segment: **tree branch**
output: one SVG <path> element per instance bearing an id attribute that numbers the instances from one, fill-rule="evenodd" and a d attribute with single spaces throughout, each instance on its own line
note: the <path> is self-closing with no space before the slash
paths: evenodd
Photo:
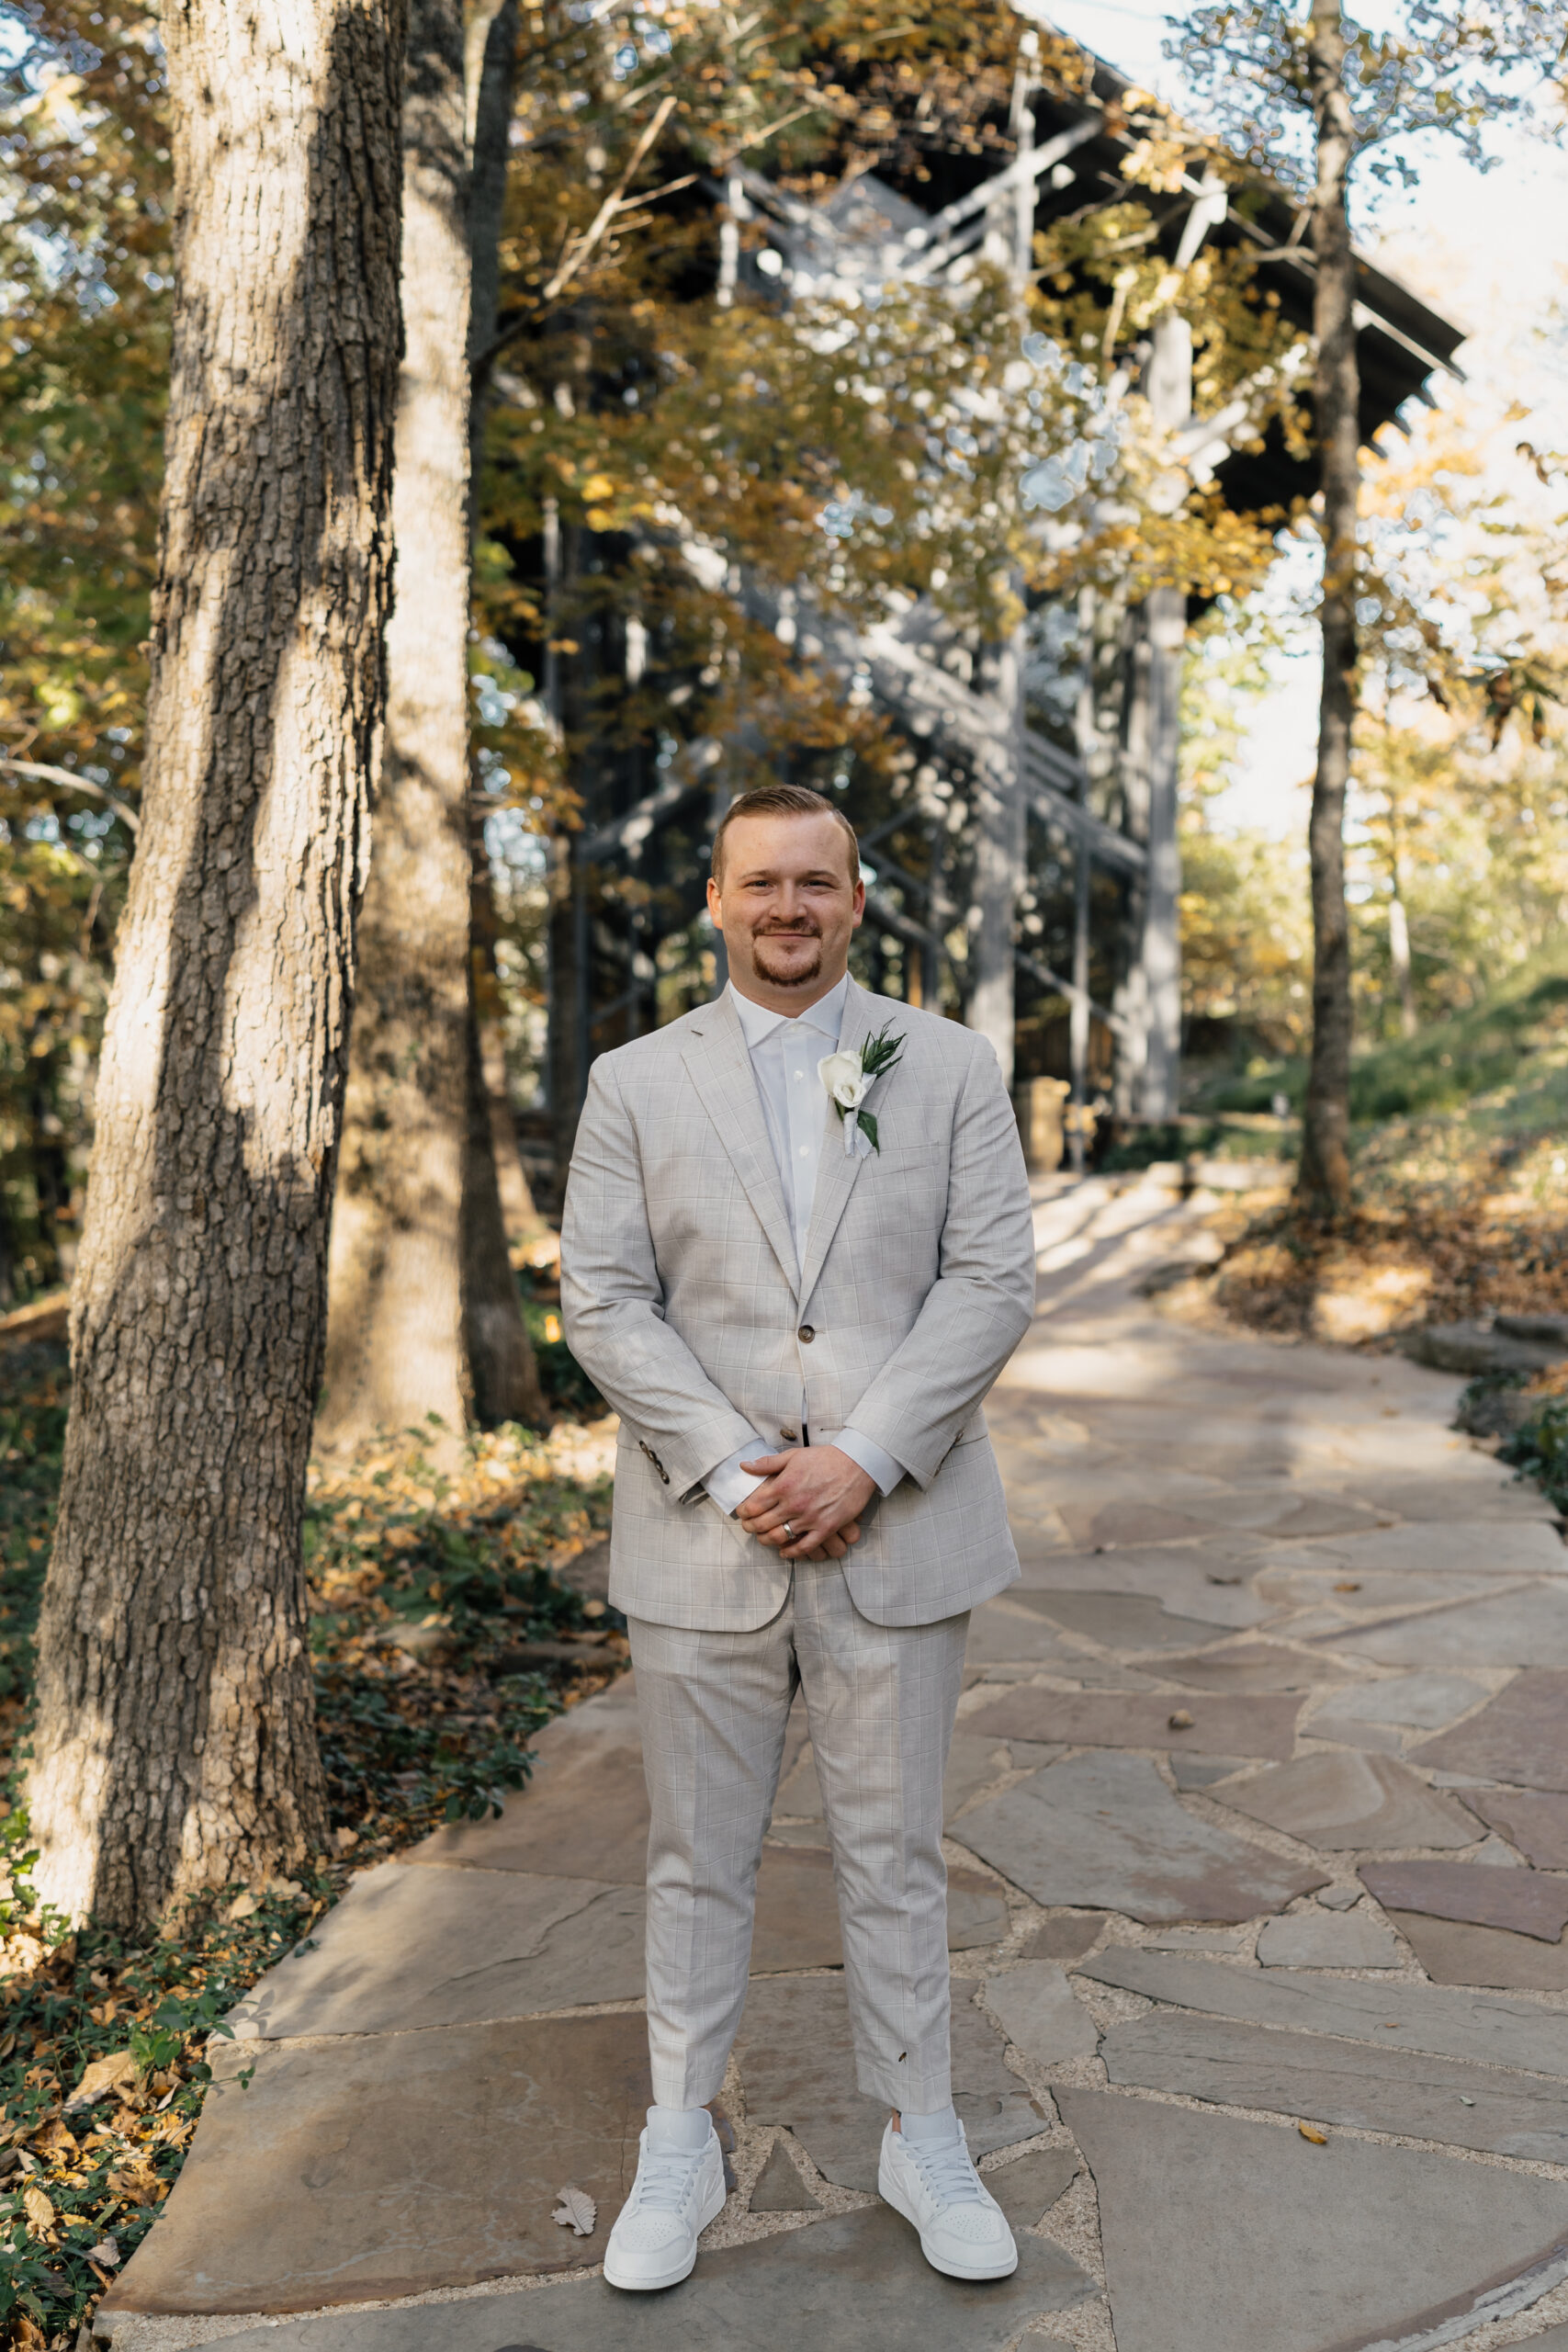
<path id="1" fill-rule="evenodd" d="M 104 802 L 134 836 L 139 832 L 139 817 L 113 794 L 95 781 L 59 766 L 0 756 L 0 772 L 56 784 L 97 798 Z"/>

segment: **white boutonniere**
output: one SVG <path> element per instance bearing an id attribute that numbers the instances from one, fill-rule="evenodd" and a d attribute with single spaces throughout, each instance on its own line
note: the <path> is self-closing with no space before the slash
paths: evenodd
<path id="1" fill-rule="evenodd" d="M 876 1118 L 863 1107 L 874 1082 L 897 1062 L 905 1041 L 903 1036 L 891 1037 L 886 1026 L 875 1037 L 865 1039 L 858 1052 L 841 1049 L 820 1059 L 818 1070 L 838 1114 L 843 1131 L 845 1157 L 854 1150 L 857 1132 L 865 1136 L 872 1150 L 880 1153 Z"/>

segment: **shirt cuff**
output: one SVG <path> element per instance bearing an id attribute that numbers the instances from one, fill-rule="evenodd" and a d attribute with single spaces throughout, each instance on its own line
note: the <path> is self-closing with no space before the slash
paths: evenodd
<path id="1" fill-rule="evenodd" d="M 906 1474 L 903 1465 L 873 1441 L 852 1426 L 841 1430 L 830 1441 L 871 1476 L 885 1498 L 902 1480 Z"/>
<path id="2" fill-rule="evenodd" d="M 740 1504 L 764 1483 L 763 1478 L 743 1472 L 739 1466 L 743 1460 L 761 1458 L 776 1450 L 759 1437 L 743 1445 L 708 1474 L 703 1483 L 709 1497 L 726 1515 L 733 1515 Z"/>

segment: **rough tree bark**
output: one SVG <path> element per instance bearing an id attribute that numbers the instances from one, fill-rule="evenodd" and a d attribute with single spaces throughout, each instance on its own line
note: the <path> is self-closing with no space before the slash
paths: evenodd
<path id="1" fill-rule="evenodd" d="M 345 1451 L 382 1431 L 441 1420 L 433 1453 L 455 1465 L 467 1420 L 545 1417 L 504 1245 L 492 1246 L 501 1220 L 490 1135 L 473 1120 L 475 1025 L 470 1001 L 468 709 L 470 265 L 464 31 L 459 0 L 412 0 L 404 113 L 403 302 L 407 343 L 399 396 L 393 518 L 399 561 L 397 605 L 388 634 L 387 748 L 360 936 L 359 974 L 340 1184 L 333 1230 L 326 1385 L 317 1432 L 323 1447 Z"/>
<path id="2" fill-rule="evenodd" d="M 97 1098 L 96 1143 L 73 1313 L 75 1384 L 57 1533 L 40 1620 L 38 1719 L 28 1793 L 43 1894 L 69 1914 L 141 1929 L 189 1890 L 297 1868 L 325 1836 L 324 1790 L 314 1735 L 299 1532 L 323 1317 L 327 1231 L 346 1058 L 355 904 L 363 879 L 367 797 L 383 707 L 382 638 L 389 597 L 389 512 L 399 344 L 398 243 L 402 16 L 397 0 L 282 0 L 264 13 L 178 0 L 161 16 L 175 131 L 177 289 L 141 837 L 118 949 Z"/>
<path id="3" fill-rule="evenodd" d="M 392 515 L 398 562 L 396 605 L 387 632 L 388 700 L 384 768 L 375 809 L 370 871 L 359 928 L 359 965 L 340 1182 L 333 1225 L 326 1379 L 317 1437 L 335 1449 L 439 1415 L 445 1430 L 433 1450 L 455 1463 L 472 1399 L 462 1340 L 461 1208 L 468 1108 L 468 284 L 462 25 L 459 0 L 411 0 L 403 118 L 402 293 L 406 343 L 399 390 Z"/>
<path id="4" fill-rule="evenodd" d="M 1349 1204 L 1348 1101 L 1352 1028 L 1348 920 L 1346 901 L 1343 829 L 1356 695 L 1355 580 L 1359 489 L 1359 372 L 1354 318 L 1355 272 L 1347 199 L 1356 134 L 1345 74 L 1347 40 L 1339 0 L 1313 0 L 1309 55 L 1318 165 L 1312 226 L 1315 258 L 1315 432 L 1323 477 L 1325 566 L 1321 614 L 1323 664 L 1318 748 L 1309 831 L 1314 941 L 1313 1035 L 1297 1190 L 1303 1205 L 1320 1213 L 1339 1211 Z"/>

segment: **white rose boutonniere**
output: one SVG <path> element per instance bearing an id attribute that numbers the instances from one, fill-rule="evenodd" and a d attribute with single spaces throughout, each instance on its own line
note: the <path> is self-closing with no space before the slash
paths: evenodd
<path id="1" fill-rule="evenodd" d="M 874 1038 L 865 1039 L 858 1052 L 841 1049 L 820 1059 L 818 1070 L 840 1117 L 843 1131 L 845 1157 L 852 1153 L 857 1130 L 865 1135 L 873 1150 L 880 1153 L 876 1118 L 863 1107 L 875 1080 L 897 1063 L 905 1038 L 891 1036 L 886 1027 Z"/>

